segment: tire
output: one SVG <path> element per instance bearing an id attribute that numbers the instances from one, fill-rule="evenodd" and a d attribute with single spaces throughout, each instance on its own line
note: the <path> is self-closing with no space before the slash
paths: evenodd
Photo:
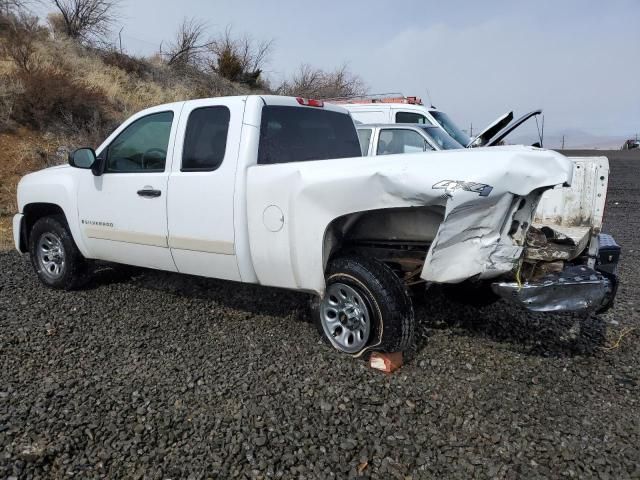
<path id="1" fill-rule="evenodd" d="M 29 239 L 29 249 L 31 261 L 35 271 L 42 283 L 51 288 L 65 290 L 73 290 L 83 285 L 87 279 L 87 263 L 77 247 L 68 229 L 65 218 L 61 215 L 55 215 L 41 218 L 35 222 L 30 232 Z"/>
<path id="2" fill-rule="evenodd" d="M 414 321 L 413 306 L 403 283 L 393 272 L 391 268 L 378 260 L 357 256 L 345 256 L 331 260 L 327 270 L 325 295 L 319 301 L 315 310 L 315 323 L 320 333 L 326 341 L 339 351 L 353 355 L 357 357 L 368 351 L 401 352 L 409 349 L 413 343 Z"/>

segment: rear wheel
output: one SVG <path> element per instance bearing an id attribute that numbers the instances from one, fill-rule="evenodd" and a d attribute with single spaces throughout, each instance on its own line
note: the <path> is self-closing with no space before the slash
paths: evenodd
<path id="1" fill-rule="evenodd" d="M 41 218 L 36 221 L 30 232 L 29 245 L 30 256 L 35 271 L 42 283 L 52 288 L 70 290 L 80 286 L 86 281 L 86 261 L 78 249 L 67 227 L 64 217 L 57 215 Z"/>
<path id="2" fill-rule="evenodd" d="M 317 327 L 325 339 L 339 351 L 358 356 L 369 350 L 387 351 L 392 352 L 409 349 L 413 338 L 414 318 L 411 301 L 402 282 L 387 265 L 377 260 L 358 256 L 334 258 L 329 264 L 326 280 L 326 291 L 317 308 L 316 317 Z"/>

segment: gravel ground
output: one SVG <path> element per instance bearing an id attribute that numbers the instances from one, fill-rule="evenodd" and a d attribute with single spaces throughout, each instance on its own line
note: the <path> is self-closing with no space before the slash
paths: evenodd
<path id="1" fill-rule="evenodd" d="M 104 267 L 85 291 L 66 293 L 48 290 L 38 283 L 26 259 L 14 253 L 0 253 L 0 477 L 215 478 L 544 478 L 640 478 L 639 344 L 640 222 L 640 160 L 612 159 L 612 177 L 608 198 L 606 227 L 623 246 L 622 283 L 615 308 L 601 317 L 541 316 L 526 314 L 501 303 L 479 310 L 448 305 L 436 290 L 429 303 L 418 307 L 419 333 L 416 355 L 392 376 L 370 370 L 365 362 L 340 355 L 320 342 L 306 312 L 306 297 L 294 293 L 142 270 L 130 274 Z"/>

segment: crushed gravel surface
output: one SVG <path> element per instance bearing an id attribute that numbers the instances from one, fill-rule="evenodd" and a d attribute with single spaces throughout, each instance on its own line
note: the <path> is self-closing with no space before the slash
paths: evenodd
<path id="1" fill-rule="evenodd" d="M 624 248 L 617 306 L 603 316 L 531 315 L 500 303 L 479 310 L 448 304 L 437 290 L 416 311 L 420 324 L 415 356 L 391 376 L 369 369 L 365 362 L 341 355 L 322 343 L 308 318 L 306 295 L 145 270 L 101 269 L 86 289 L 68 294 L 40 286 L 26 258 L 10 252 L 0 255 L 0 478 L 280 478 L 590 478 L 611 479 L 640 478 L 640 239 L 640 159 L 613 159 L 605 226 Z"/>

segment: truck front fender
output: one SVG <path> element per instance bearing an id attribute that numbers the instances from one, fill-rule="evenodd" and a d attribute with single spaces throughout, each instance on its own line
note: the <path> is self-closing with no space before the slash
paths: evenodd
<path id="1" fill-rule="evenodd" d="M 86 258 L 90 258 L 90 253 L 83 241 L 78 222 L 77 191 L 75 172 L 72 167 L 62 166 L 43 170 L 27 175 L 20 180 L 18 187 L 18 206 L 20 211 L 25 217 L 25 225 L 27 237 L 30 228 L 40 216 L 45 215 L 62 213 L 65 218 L 70 232 L 79 250 Z"/>

